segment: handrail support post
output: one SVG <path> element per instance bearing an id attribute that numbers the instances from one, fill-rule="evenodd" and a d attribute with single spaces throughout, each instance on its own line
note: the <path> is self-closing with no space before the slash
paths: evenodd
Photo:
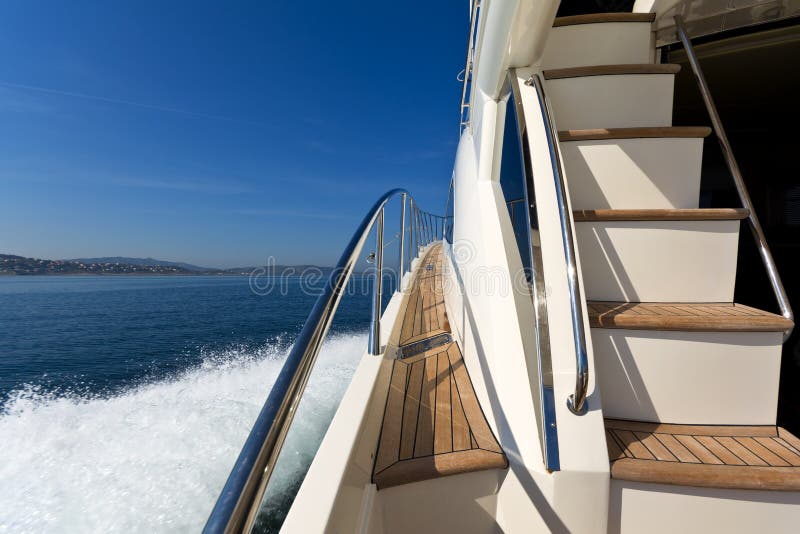
<path id="1" fill-rule="evenodd" d="M 373 297 L 369 347 L 371 355 L 379 355 L 381 352 L 380 325 L 382 301 L 383 257 L 384 225 L 384 216 L 385 210 L 381 207 L 376 224 L 375 279 L 373 289 Z"/>
<path id="2" fill-rule="evenodd" d="M 399 267 L 396 291 L 402 291 L 402 284 L 405 268 L 405 244 L 406 222 L 406 208 L 407 196 L 404 192 L 401 196 L 401 218 L 399 244 Z"/>

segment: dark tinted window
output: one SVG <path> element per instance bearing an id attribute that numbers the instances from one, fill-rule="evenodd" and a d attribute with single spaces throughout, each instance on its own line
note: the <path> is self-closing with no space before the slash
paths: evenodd
<path id="1" fill-rule="evenodd" d="M 522 263 L 527 272 L 530 272 L 528 244 L 528 232 L 526 226 L 526 211 L 527 207 L 524 201 L 524 176 L 522 155 L 518 131 L 518 126 L 513 97 L 510 97 L 506 110 L 506 114 L 502 147 L 500 175 L 500 183 L 509 213 Z"/>

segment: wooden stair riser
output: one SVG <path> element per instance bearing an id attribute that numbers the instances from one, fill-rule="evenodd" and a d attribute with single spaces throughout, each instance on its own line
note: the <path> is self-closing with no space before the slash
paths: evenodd
<path id="1" fill-rule="evenodd" d="M 653 54 L 651 23 L 647 22 L 609 22 L 607 23 L 584 24 L 556 27 L 550 31 L 542 61 L 543 68 L 559 68 L 627 63 L 651 63 Z"/>
<path id="2" fill-rule="evenodd" d="M 649 209 L 698 208 L 703 145 L 704 138 L 636 138 L 632 139 L 598 140 L 561 142 L 561 148 L 565 169 L 569 180 L 570 196 L 573 209 Z"/>
<path id="3" fill-rule="evenodd" d="M 592 328 L 591 333 L 596 369 L 605 417 L 662 423 L 724 425 L 769 425 L 775 423 L 781 358 L 782 332 L 689 332 Z"/>
<path id="4" fill-rule="evenodd" d="M 587 299 L 626 302 L 732 302 L 737 263 L 739 220 L 718 220 L 714 221 L 660 221 L 576 222 L 575 227 Z"/>
<path id="5" fill-rule="evenodd" d="M 558 130 L 604 128 L 647 127 L 672 126 L 674 74 L 614 74 L 552 79 L 546 81 L 548 94 L 552 104 Z"/>
<path id="6" fill-rule="evenodd" d="M 708 534 L 712 532 L 723 532 L 727 534 L 778 533 L 793 533 L 800 522 L 800 492 L 719 489 L 643 483 L 611 479 L 608 532 L 624 534 L 674 534 Z"/>

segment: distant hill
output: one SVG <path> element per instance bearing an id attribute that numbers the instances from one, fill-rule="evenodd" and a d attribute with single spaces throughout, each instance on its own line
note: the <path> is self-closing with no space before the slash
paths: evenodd
<path id="1" fill-rule="evenodd" d="M 225 269 L 207 268 L 181 262 L 172 262 L 150 258 L 113 257 L 79 258 L 67 260 L 51 260 L 25 257 L 16 255 L 0 254 L 0 275 L 37 275 L 60 274 L 160 274 L 203 275 L 248 275 L 260 267 L 241 267 Z M 276 265 L 271 267 L 274 275 L 298 275 L 310 269 L 319 269 L 325 276 L 331 272 L 332 268 L 309 265 Z"/>
<path id="2" fill-rule="evenodd" d="M 181 267 L 166 265 L 138 265 L 119 262 L 88 261 L 78 260 L 73 261 L 63 260 L 53 260 L 30 258 L 13 255 L 0 254 L 0 275 L 37 275 L 60 274 L 197 274 L 196 272 Z"/>
<path id="3" fill-rule="evenodd" d="M 117 256 L 115 257 L 107 257 L 85 258 L 67 259 L 62 261 L 72 262 L 93 263 L 117 263 L 153 267 L 176 267 L 190 271 L 205 272 L 220 271 L 220 269 L 202 267 L 187 263 L 181 262 L 173 262 L 151 258 L 137 258 Z"/>

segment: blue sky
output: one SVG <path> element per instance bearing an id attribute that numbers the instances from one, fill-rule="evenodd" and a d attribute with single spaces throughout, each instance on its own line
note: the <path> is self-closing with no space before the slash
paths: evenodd
<path id="1" fill-rule="evenodd" d="M 401 184 L 412 191 L 423 207 L 443 211 L 457 140 L 460 85 L 454 78 L 463 65 L 468 13 L 467 0 L 428 1 L 421 10 L 399 2 L 264 1 L 260 2 L 207 1 L 51 2 L 16 0 L 2 3 L 0 20 L 0 252 L 47 258 L 120 255 L 147 256 L 211 266 L 259 265 L 271 254 L 280 263 L 333 263 L 367 208 L 384 191 Z"/>

